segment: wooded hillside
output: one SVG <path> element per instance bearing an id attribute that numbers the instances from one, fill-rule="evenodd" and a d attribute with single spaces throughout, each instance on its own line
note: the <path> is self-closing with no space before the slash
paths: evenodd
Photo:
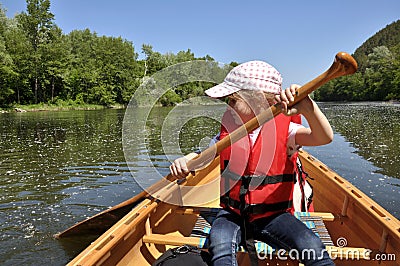
<path id="1" fill-rule="evenodd" d="M 314 93 L 314 99 L 321 101 L 373 101 L 400 100 L 400 19 L 385 27 L 363 43 L 359 48 L 357 48 L 353 55 L 358 63 L 359 67 L 358 71 L 353 75 L 340 78 L 332 81 L 323 86 Z"/>

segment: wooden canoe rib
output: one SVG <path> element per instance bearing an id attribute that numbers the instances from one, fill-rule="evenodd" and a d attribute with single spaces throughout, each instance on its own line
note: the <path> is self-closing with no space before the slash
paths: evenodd
<path id="1" fill-rule="evenodd" d="M 164 252 L 169 248 L 185 244 L 201 246 L 202 236 L 193 236 L 192 232 L 202 212 L 218 207 L 218 193 L 218 189 L 196 190 L 180 195 L 180 185 L 173 185 L 166 189 L 161 188 L 155 197 L 146 197 L 140 202 L 126 215 L 71 261 L 68 265 L 149 265 Z M 358 189 L 305 151 L 301 151 L 299 155 L 306 171 L 312 178 L 311 182 L 314 189 L 314 205 L 317 212 L 309 215 L 322 220 L 332 242 L 327 248 L 331 255 L 337 258 L 334 262 L 338 265 L 398 265 L 397 261 L 392 259 L 400 259 L 400 222 L 393 216 Z M 211 165 L 195 174 L 186 185 L 191 185 L 211 183 L 219 179 L 219 164 L 217 158 Z M 260 265 L 298 265 L 297 261 L 280 261 L 274 256 L 260 261 Z M 184 204 L 188 197 L 206 197 L 210 200 L 205 204 L 200 204 L 196 206 L 188 206 Z M 182 206 L 169 204 L 164 201 L 176 196 L 182 196 Z M 240 265 L 249 265 L 247 253 L 239 252 L 238 259 Z M 392 260 L 382 262 L 374 259 L 377 253 L 384 254 Z M 344 238 L 348 245 L 341 247 L 337 246 L 337 241 Z"/>

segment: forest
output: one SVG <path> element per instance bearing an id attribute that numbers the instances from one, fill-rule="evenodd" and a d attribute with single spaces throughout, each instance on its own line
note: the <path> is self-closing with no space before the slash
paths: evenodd
<path id="1" fill-rule="evenodd" d="M 314 99 L 321 101 L 394 101 L 400 100 L 400 19 L 395 22 L 391 23 L 364 42 L 360 47 L 356 49 L 353 55 L 357 62 L 359 67 L 357 72 L 351 76 L 347 76 L 336 79 L 329 82 L 323 86 L 314 93 Z"/>
<path id="2" fill-rule="evenodd" d="M 216 61 L 210 56 L 198 57 L 189 49 L 174 53 L 162 54 L 154 50 L 151 44 L 143 44 L 140 51 L 136 50 L 132 42 L 120 37 L 101 36 L 89 29 L 74 30 L 65 35 L 55 22 L 54 15 L 50 11 L 51 0 L 26 0 L 26 11 L 17 14 L 12 18 L 6 17 L 6 7 L 0 6 L 0 59 L 2 63 L 0 67 L 0 108 L 13 108 L 13 106 L 42 104 L 60 106 L 82 106 L 88 104 L 105 106 L 126 105 L 135 91 L 147 77 L 166 67 L 182 62 L 197 60 Z M 370 38 L 355 51 L 354 55 L 360 66 L 356 74 L 338 79 L 330 82 L 314 93 L 314 99 L 321 101 L 380 101 L 400 99 L 400 20 L 389 25 Z M 160 98 L 160 105 L 173 105 L 191 97 L 203 95 L 204 90 L 214 84 L 204 82 L 194 82 L 177 87 Z M 230 62 L 230 67 L 237 66 L 237 62 Z M 144 55 L 144 59 L 139 59 L 139 53 Z"/>
<path id="3" fill-rule="evenodd" d="M 197 59 L 190 49 L 181 51 L 175 54 L 171 53 L 162 54 L 154 50 L 150 44 L 143 44 L 140 52 L 144 54 L 144 59 L 140 60 L 132 42 L 119 37 L 100 36 L 88 29 L 73 31 L 65 35 L 54 21 L 54 16 L 50 11 L 50 0 L 27 0 L 26 12 L 22 12 L 11 18 L 7 18 L 5 7 L 0 6 L 0 59 L 2 63 L 0 69 L 0 108 L 9 108 L 17 105 L 44 104 L 60 106 L 70 105 L 79 106 L 90 104 L 106 106 L 123 105 L 127 104 L 135 91 L 145 78 L 166 67 L 182 62 L 197 60 L 215 61 L 209 54 Z M 203 82 L 194 82 L 189 84 L 185 84 L 166 94 L 160 100 L 160 105 L 172 105 L 194 96 L 203 95 L 204 90 L 214 84 Z M 232 61 L 233 66 L 238 64 Z"/>

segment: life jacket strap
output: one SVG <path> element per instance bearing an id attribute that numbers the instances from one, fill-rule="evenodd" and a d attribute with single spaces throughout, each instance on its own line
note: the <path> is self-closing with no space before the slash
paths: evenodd
<path id="1" fill-rule="evenodd" d="M 250 179 L 252 180 L 250 184 L 255 184 L 259 186 L 261 185 L 263 186 L 265 185 L 281 183 L 286 182 L 294 182 L 295 180 L 295 173 L 288 174 L 272 175 L 246 175 L 242 176 L 229 170 L 230 169 L 225 169 L 221 174 L 222 177 L 233 181 L 237 181 L 245 179 Z"/>
<path id="2" fill-rule="evenodd" d="M 268 212 L 282 211 L 286 211 L 286 209 L 291 208 L 293 205 L 293 201 L 291 200 L 276 203 L 268 204 L 263 203 L 259 204 L 247 204 L 247 206 L 243 206 L 240 202 L 240 201 L 235 200 L 226 195 L 222 196 L 221 195 L 220 202 L 222 203 L 226 206 L 232 207 L 232 208 L 240 210 L 244 207 L 244 211 L 248 214 L 262 214 Z"/>
<path id="3" fill-rule="evenodd" d="M 301 198 L 301 211 L 304 212 L 308 211 L 312 202 L 313 195 L 313 191 L 311 191 L 311 195 L 309 195 L 308 200 L 308 202 L 306 202 L 305 198 L 306 198 L 304 186 L 307 181 L 307 178 L 314 179 L 310 177 L 307 172 L 304 171 L 303 166 L 301 162 L 300 158 L 297 157 L 296 162 L 297 169 L 299 180 L 299 185 L 301 192 L 302 197 Z M 295 180 L 296 182 L 296 177 Z"/>

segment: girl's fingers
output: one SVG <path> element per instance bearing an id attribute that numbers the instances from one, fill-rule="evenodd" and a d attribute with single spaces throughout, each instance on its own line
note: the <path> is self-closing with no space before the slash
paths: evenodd
<path id="1" fill-rule="evenodd" d="M 172 176 L 176 176 L 176 173 L 175 168 L 173 164 L 171 164 L 169 168 L 170 170 L 170 172 Z"/>
<path id="2" fill-rule="evenodd" d="M 282 102 L 286 102 L 286 103 L 290 102 L 288 100 L 287 93 L 286 91 L 288 90 L 283 90 L 285 91 L 281 91 L 280 96 L 281 103 Z"/>
<path id="3" fill-rule="evenodd" d="M 170 173 L 175 177 L 182 178 L 186 177 L 189 173 L 186 162 L 187 162 L 187 159 L 185 158 L 180 158 L 176 160 L 170 165 Z"/>
<path id="4" fill-rule="evenodd" d="M 274 97 L 277 103 L 280 103 L 281 102 L 281 98 L 280 94 L 276 95 Z"/>
<path id="5" fill-rule="evenodd" d="M 281 108 L 282 114 L 283 112 L 286 116 L 288 111 L 287 108 L 287 103 L 284 101 L 282 101 L 281 104 Z"/>
<path id="6" fill-rule="evenodd" d="M 175 164 L 173 164 L 170 166 L 171 174 L 175 177 L 179 177 L 180 175 L 179 171 Z"/>

